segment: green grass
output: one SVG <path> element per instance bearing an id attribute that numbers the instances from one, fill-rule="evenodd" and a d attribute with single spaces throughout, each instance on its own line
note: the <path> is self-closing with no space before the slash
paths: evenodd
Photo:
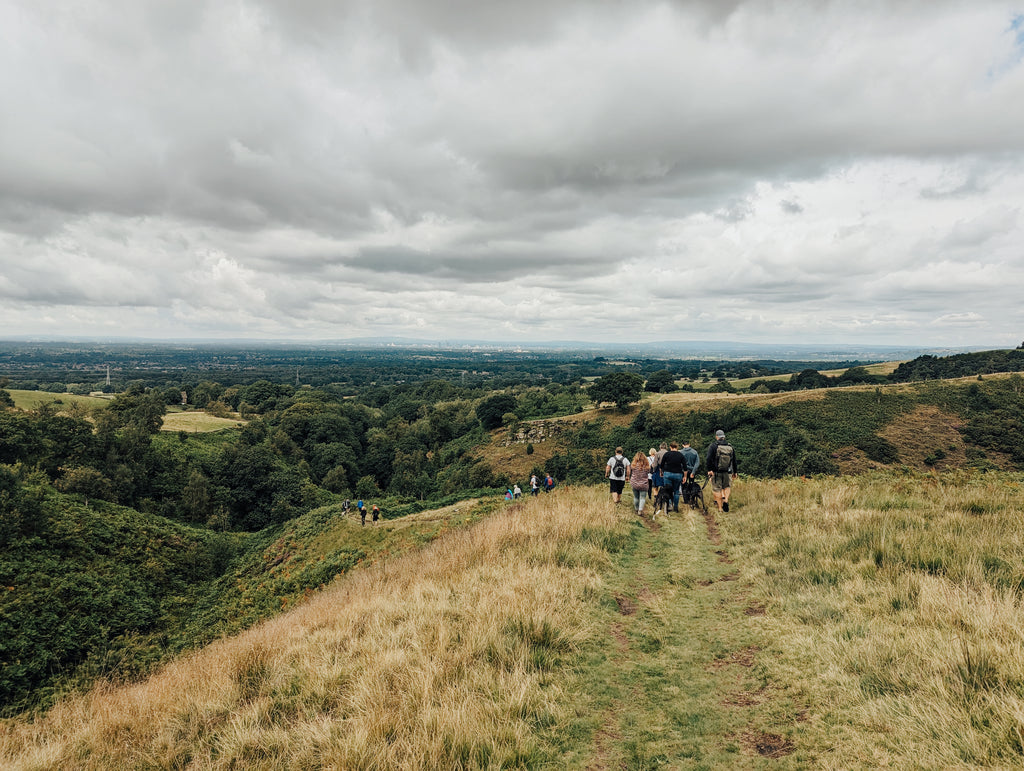
<path id="1" fill-rule="evenodd" d="M 604 571 L 602 592 L 593 600 L 593 636 L 581 651 L 571 679 L 566 685 L 566 702 L 575 705 L 570 720 L 553 726 L 543 737 L 552 756 L 550 767 L 647 769 L 664 768 L 776 768 L 778 761 L 759 755 L 754 746 L 759 736 L 786 744 L 797 729 L 797 716 L 804 707 L 795 697 L 780 690 L 770 699 L 763 697 L 767 684 L 757 651 L 766 644 L 758 624 L 747 615 L 748 601 L 734 580 L 735 567 L 716 553 L 719 547 L 709 541 L 704 522 L 694 513 L 675 515 L 656 532 L 628 515 L 625 505 L 619 507 L 629 524 L 609 569 Z M 813 755 L 801 749 L 788 759 L 802 763 Z"/>
<path id="2" fill-rule="evenodd" d="M 7 389 L 14 401 L 17 408 L 25 410 L 34 410 L 43 404 L 55 404 L 59 410 L 70 405 L 77 405 L 89 409 L 106 406 L 114 395 L 100 397 L 76 395 L 67 393 L 60 394 L 38 391 L 14 390 Z"/>

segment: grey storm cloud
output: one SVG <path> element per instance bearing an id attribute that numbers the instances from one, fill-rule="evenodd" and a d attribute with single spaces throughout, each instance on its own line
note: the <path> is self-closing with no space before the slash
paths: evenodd
<path id="1" fill-rule="evenodd" d="M 11 334 L 125 330 L 162 337 L 177 333 L 344 336 L 417 330 L 448 338 L 471 322 L 477 336 L 515 339 L 520 330 L 555 337 L 599 335 L 603 310 L 675 297 L 706 303 L 714 295 L 735 303 L 739 335 L 792 334 L 786 302 L 809 312 L 843 312 L 821 328 L 837 339 L 863 334 L 863 325 L 847 321 L 849 307 L 882 319 L 894 285 L 927 298 L 936 266 L 972 260 L 1010 323 L 1024 321 L 1007 287 L 1024 271 L 1021 211 L 1024 199 L 1024 38 L 1021 11 L 1009 2 L 802 3 L 795 0 L 522 3 L 400 0 L 267 0 L 42 4 L 13 0 L 0 6 L 0 269 L 0 295 Z M 944 330 L 930 304 L 903 293 L 900 324 L 872 326 L 874 337 L 903 336 L 915 318 L 930 343 Z M 333 309 L 341 302 L 365 308 L 357 329 Z M 1020 334 L 981 321 L 971 332 L 1011 340 Z M 650 328 L 639 311 L 626 337 L 648 338 Z M 965 342 L 963 322 L 949 323 L 950 344 Z M 696 316 L 680 306 L 662 312 L 684 324 Z M 701 274 L 680 290 L 679 275 Z"/>

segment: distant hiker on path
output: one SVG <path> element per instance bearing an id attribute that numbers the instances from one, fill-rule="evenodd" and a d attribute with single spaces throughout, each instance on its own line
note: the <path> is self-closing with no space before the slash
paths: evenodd
<path id="1" fill-rule="evenodd" d="M 539 485 L 538 480 L 536 474 L 532 475 L 530 480 L 531 492 L 533 496 L 537 496 L 539 492 Z"/>
<path id="2" fill-rule="evenodd" d="M 350 510 L 351 503 L 350 499 L 345 499 L 342 505 L 343 517 L 347 518 L 347 516 Z"/>
<path id="3" fill-rule="evenodd" d="M 361 520 L 361 525 L 365 526 L 366 512 L 365 504 L 363 500 L 359 499 L 356 504 Z"/>
<path id="4" fill-rule="evenodd" d="M 513 498 L 518 499 L 522 497 L 522 491 L 517 482 L 513 488 Z"/>
<path id="5" fill-rule="evenodd" d="M 715 440 L 709 447 L 706 458 L 706 466 L 708 475 L 711 480 L 714 498 L 720 512 L 728 512 L 731 481 L 737 478 L 738 466 L 734 448 L 726 441 L 724 431 L 720 429 L 716 431 Z"/>
<path id="6" fill-rule="evenodd" d="M 380 510 L 375 503 L 372 508 L 372 523 L 377 524 L 380 518 Z"/>
<path id="7" fill-rule="evenodd" d="M 548 473 L 545 478 L 544 483 L 544 488 L 546 493 L 550 493 L 554 489 L 555 485 L 555 481 L 550 473 Z"/>
<path id="8" fill-rule="evenodd" d="M 642 515 L 644 507 L 650 487 L 649 473 L 650 467 L 648 459 L 641 451 L 637 451 L 630 468 L 630 484 L 633 492 L 634 512 L 638 515 Z"/>
<path id="9" fill-rule="evenodd" d="M 626 479 L 630 469 L 630 461 L 624 457 L 622 447 L 616 447 L 614 455 L 607 460 L 605 471 L 605 477 L 610 480 L 610 490 L 613 503 L 617 504 L 620 502 Z"/>

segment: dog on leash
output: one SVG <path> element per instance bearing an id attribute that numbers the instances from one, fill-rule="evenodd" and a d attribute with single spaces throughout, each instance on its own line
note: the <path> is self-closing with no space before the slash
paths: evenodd
<path id="1" fill-rule="evenodd" d="M 673 509 L 673 490 L 671 485 L 662 485 L 659 489 L 654 501 L 654 505 L 652 513 L 652 519 L 659 511 L 663 511 L 667 517 L 668 512 Z"/>

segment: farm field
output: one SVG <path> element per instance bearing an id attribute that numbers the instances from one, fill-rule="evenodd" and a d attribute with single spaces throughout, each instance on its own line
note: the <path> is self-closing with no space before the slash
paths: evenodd
<path id="1" fill-rule="evenodd" d="M 14 401 L 17 408 L 24 410 L 34 410 L 44 404 L 55 404 L 59 408 L 74 404 L 80 408 L 91 409 L 97 407 L 105 407 L 114 395 L 99 397 L 63 393 L 59 394 L 50 392 L 7 389 Z"/>
<path id="2" fill-rule="evenodd" d="M 247 421 L 238 416 L 227 418 L 218 417 L 199 411 L 169 411 L 164 415 L 161 430 L 166 431 L 182 431 L 199 433 L 212 432 L 242 427 Z"/>

